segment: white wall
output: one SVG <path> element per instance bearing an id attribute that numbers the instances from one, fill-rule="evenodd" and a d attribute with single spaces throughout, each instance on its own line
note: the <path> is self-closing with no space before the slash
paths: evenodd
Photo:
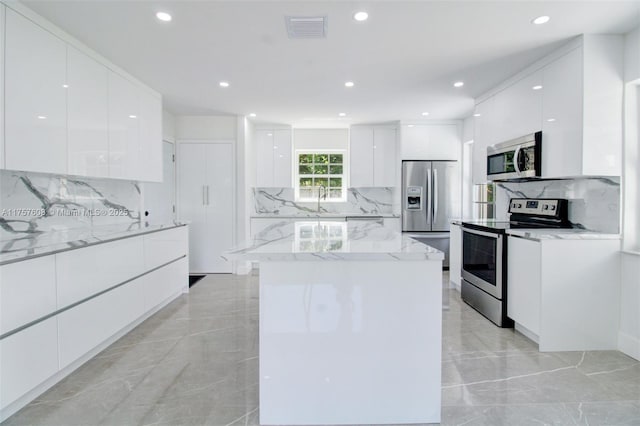
<path id="1" fill-rule="evenodd" d="M 172 114 L 167 111 L 163 110 L 162 117 L 162 122 L 163 130 L 162 132 L 163 136 L 163 140 L 168 142 L 175 143 L 175 118 Z"/>
<path id="2" fill-rule="evenodd" d="M 625 78 L 626 86 L 625 119 L 624 181 L 623 203 L 625 212 L 623 225 L 624 247 L 630 252 L 621 254 L 621 297 L 620 326 L 618 339 L 619 349 L 630 356 L 640 360 L 640 256 L 638 220 L 638 207 L 640 195 L 640 168 L 638 158 L 640 151 L 640 109 L 638 105 L 640 94 L 640 88 L 637 84 L 640 77 L 640 27 L 626 35 L 625 42 Z"/>
<path id="3" fill-rule="evenodd" d="M 349 133 L 348 129 L 293 129 L 293 140 L 294 150 L 315 149 L 340 149 L 347 150 L 349 145 Z"/>
<path id="4" fill-rule="evenodd" d="M 638 28 L 627 34 L 625 38 L 625 81 L 629 82 L 640 79 L 640 28 Z"/>
<path id="5" fill-rule="evenodd" d="M 177 116 L 175 122 L 175 135 L 176 139 L 197 139 L 220 140 L 236 140 L 237 134 L 237 116 Z"/>

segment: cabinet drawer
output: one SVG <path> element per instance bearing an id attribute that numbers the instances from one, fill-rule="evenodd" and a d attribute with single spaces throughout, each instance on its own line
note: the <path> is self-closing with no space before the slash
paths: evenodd
<path id="1" fill-rule="evenodd" d="M 145 311 L 148 311 L 156 306 L 188 285 L 188 260 L 185 258 L 170 264 L 143 277 L 144 279 L 144 289 Z"/>
<path id="2" fill-rule="evenodd" d="M 56 265 L 58 308 L 62 308 L 120 283 L 144 272 L 143 243 L 142 236 L 97 245 L 62 253 L 56 255 Z"/>
<path id="3" fill-rule="evenodd" d="M 79 305 L 58 315 L 58 325 L 60 368 L 64 368 L 103 342 L 142 315 L 144 311 L 143 276 L 125 285 Z"/>
<path id="4" fill-rule="evenodd" d="M 0 369 L 1 373 L 0 388 L 0 407 L 5 407 L 53 375 L 58 371 L 57 328 L 56 318 L 53 317 L 8 337 L 0 341 Z"/>
<path id="5" fill-rule="evenodd" d="M 55 259 L 53 255 L 0 266 L 0 335 L 46 315 L 56 310 L 56 304 Z"/>
<path id="6" fill-rule="evenodd" d="M 169 262 L 187 254 L 188 250 L 188 228 L 185 226 L 144 235 L 144 260 L 145 270 L 149 270 Z"/>

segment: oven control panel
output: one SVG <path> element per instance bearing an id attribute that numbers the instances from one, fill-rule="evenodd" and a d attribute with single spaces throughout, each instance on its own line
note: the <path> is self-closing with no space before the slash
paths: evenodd
<path id="1" fill-rule="evenodd" d="M 509 209 L 510 213 L 526 214 L 531 215 L 556 216 L 558 212 L 560 200 L 556 199 L 511 199 Z"/>

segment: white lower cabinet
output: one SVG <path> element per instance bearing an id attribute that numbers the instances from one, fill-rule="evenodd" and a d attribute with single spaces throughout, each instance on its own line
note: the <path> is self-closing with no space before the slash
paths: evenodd
<path id="1" fill-rule="evenodd" d="M 509 237 L 508 242 L 509 262 L 508 266 L 507 313 L 509 317 L 528 330 L 538 336 L 540 332 L 541 265 L 541 242 L 512 237 Z"/>
<path id="2" fill-rule="evenodd" d="M 49 385 L 63 377 L 122 333 L 181 293 L 188 289 L 188 253 L 187 240 L 188 228 L 184 226 L 155 232 L 0 266 L 0 314 L 2 329 L 1 334 L 7 334 L 0 342 L 0 422 L 28 403 Z"/>
<path id="3" fill-rule="evenodd" d="M 141 278 L 143 290 L 145 297 L 144 299 L 145 309 L 147 311 L 158 305 L 173 295 L 181 291 L 188 286 L 188 260 L 184 258 L 148 274 Z"/>
<path id="4" fill-rule="evenodd" d="M 94 245 L 80 250 L 75 250 L 56 254 L 56 272 L 58 309 L 63 308 L 94 294 L 107 289 L 128 279 L 144 272 L 143 237 L 140 236 L 107 243 Z"/>
<path id="5" fill-rule="evenodd" d="M 539 241 L 508 236 L 508 271 L 507 294 L 508 316 L 514 320 L 516 329 L 538 343 L 540 351 L 617 350 L 617 344 L 620 298 L 620 263 L 619 240 L 543 239 Z"/>
<path id="6" fill-rule="evenodd" d="M 58 355 L 57 318 L 53 317 L 32 326 L 20 332 L 0 340 L 0 405 L 3 409 L 53 375 L 58 371 Z M 7 418 L 2 415 L 0 420 Z"/>
<path id="7" fill-rule="evenodd" d="M 146 271 L 160 266 L 176 259 L 188 252 L 188 231 L 187 227 L 180 227 L 169 230 L 147 234 L 143 236 L 144 246 L 144 265 Z"/>
<path id="8" fill-rule="evenodd" d="M 101 343 L 137 318 L 144 310 L 144 296 L 141 278 L 127 284 L 65 311 L 58 315 L 58 326 L 60 369 L 64 368 Z"/>
<path id="9" fill-rule="evenodd" d="M 450 281 L 455 284 L 458 289 L 460 288 L 461 284 L 462 254 L 462 230 L 460 225 L 450 224 L 449 263 Z"/>
<path id="10" fill-rule="evenodd" d="M 39 319 L 56 310 L 55 256 L 46 256 L 39 258 L 0 266 L 0 335 L 9 332 L 30 322 Z"/>

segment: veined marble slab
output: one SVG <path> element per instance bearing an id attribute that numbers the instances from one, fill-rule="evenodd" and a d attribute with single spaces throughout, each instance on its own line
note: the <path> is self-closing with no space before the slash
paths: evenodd
<path id="1" fill-rule="evenodd" d="M 618 240 L 622 238 L 619 234 L 591 232 L 578 229 L 510 229 L 505 232 L 510 235 L 538 241 L 543 240 Z"/>
<path id="2" fill-rule="evenodd" d="M 0 265 L 29 259 L 35 257 L 50 255 L 55 253 L 84 247 L 95 244 L 141 235 L 185 225 L 180 223 L 175 223 L 160 225 L 148 225 L 136 222 L 129 224 L 120 224 L 108 225 L 90 228 L 75 228 L 32 234 L 19 238 L 0 243 Z"/>
<path id="3" fill-rule="evenodd" d="M 335 218 L 344 219 L 347 217 L 360 217 L 365 218 L 369 217 L 396 218 L 400 218 L 401 214 L 379 214 L 371 213 L 365 214 L 343 213 L 308 213 L 306 214 L 287 214 L 283 215 L 279 214 L 255 214 L 250 217 L 253 219 L 268 219 L 272 218 L 281 219 L 307 219 L 305 218 L 313 219 L 318 218 L 322 219 L 325 218 Z"/>
<path id="4" fill-rule="evenodd" d="M 592 232 L 616 234 L 620 232 L 620 207 L 621 203 L 620 190 L 620 179 L 616 177 L 582 177 L 572 179 L 536 180 L 521 182 L 499 182 L 496 186 L 495 208 L 496 220 L 508 220 L 508 206 L 511 198 L 565 198 L 569 200 L 568 211 L 568 218 L 573 227 Z"/>
<path id="5" fill-rule="evenodd" d="M 400 210 L 399 206 L 394 205 L 395 188 L 389 187 L 374 187 L 370 188 L 347 188 L 347 200 L 343 202 L 329 202 L 321 200 L 319 212 L 317 202 L 296 202 L 294 188 L 253 188 L 254 212 L 252 216 L 257 217 L 265 215 L 315 217 L 319 214 L 338 215 L 392 215 Z"/>
<path id="6" fill-rule="evenodd" d="M 444 260 L 443 252 L 419 242 L 407 236 L 375 223 L 367 222 L 354 223 L 350 222 L 296 221 L 296 222 L 282 221 L 257 234 L 253 239 L 225 253 L 223 257 L 228 260 L 261 261 L 306 260 L 312 261 L 351 260 Z"/>

